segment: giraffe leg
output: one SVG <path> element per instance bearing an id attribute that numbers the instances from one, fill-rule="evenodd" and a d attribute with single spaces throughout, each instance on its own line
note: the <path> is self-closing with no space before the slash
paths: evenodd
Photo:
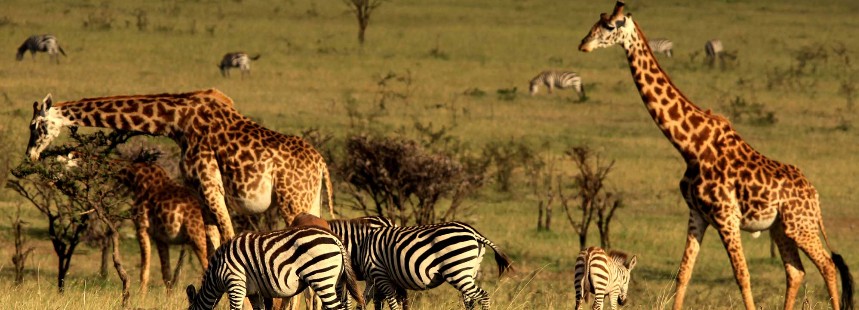
<path id="1" fill-rule="evenodd" d="M 830 296 L 832 305 L 832 309 L 841 309 L 839 294 L 837 286 L 837 273 L 834 263 L 821 242 L 818 236 L 818 232 L 815 226 L 815 229 L 799 229 L 795 231 L 796 235 L 793 239 L 801 250 L 813 261 L 823 278 Z"/>
<path id="2" fill-rule="evenodd" d="M 781 223 L 776 223 L 770 231 L 773 241 L 777 246 L 784 264 L 786 275 L 786 288 L 784 310 L 792 310 L 794 306 L 797 294 L 805 273 L 798 251 L 797 245 L 795 241 L 785 235 L 784 229 Z"/>
<path id="3" fill-rule="evenodd" d="M 737 283 L 740 288 L 746 310 L 755 310 L 754 301 L 750 285 L 750 276 L 747 264 L 744 256 L 740 233 L 739 223 L 739 219 L 736 221 L 730 221 L 719 228 L 720 237 L 725 247 L 730 259 L 734 273 L 735 278 Z"/>
<path id="4" fill-rule="evenodd" d="M 205 234 L 201 236 L 200 233 L 204 232 L 197 230 L 197 234 L 191 237 L 192 247 L 197 258 L 201 266 L 204 271 L 208 268 L 208 255 L 207 257 L 208 250 L 207 237 Z"/>
<path id="5" fill-rule="evenodd" d="M 137 227 L 137 236 L 141 253 L 141 265 L 140 280 L 141 282 L 140 291 L 143 296 L 148 292 L 148 287 L 151 258 L 151 247 L 148 232 L 148 224 L 146 228 L 142 224 Z"/>
<path id="6" fill-rule="evenodd" d="M 674 310 L 678 310 L 682 309 L 683 302 L 685 295 L 692 273 L 704 234 L 708 225 L 700 213 L 694 210 L 690 212 L 690 218 L 688 227 L 687 238 L 684 254 L 682 258 L 681 263 L 676 280 L 675 298 L 673 308 Z"/>
<path id="7" fill-rule="evenodd" d="M 162 279 L 168 291 L 172 290 L 172 278 L 170 258 L 169 251 L 169 244 L 156 240 L 155 243 L 159 256 L 161 267 Z"/>

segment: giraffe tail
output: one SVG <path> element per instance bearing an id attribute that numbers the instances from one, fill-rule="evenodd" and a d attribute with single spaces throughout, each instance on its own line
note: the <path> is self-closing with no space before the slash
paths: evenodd
<path id="1" fill-rule="evenodd" d="M 845 262 L 842 256 L 834 251 L 831 245 L 823 225 L 822 217 L 819 217 L 818 224 L 826 244 L 832 253 L 832 260 L 839 272 L 842 282 L 841 310 L 850 310 L 854 309 L 853 295 L 854 291 L 854 281 L 848 267 Z"/>

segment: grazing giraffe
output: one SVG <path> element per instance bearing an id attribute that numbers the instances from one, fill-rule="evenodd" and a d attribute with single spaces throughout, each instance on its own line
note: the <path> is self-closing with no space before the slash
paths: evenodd
<path id="1" fill-rule="evenodd" d="M 642 31 L 629 15 L 623 15 L 624 2 L 618 1 L 611 16 L 604 13 L 578 47 L 583 52 L 619 44 L 625 49 L 633 78 L 647 109 L 659 128 L 683 157 L 687 164 L 687 169 L 680 183 L 680 190 L 690 209 L 690 215 L 686 245 L 677 278 L 674 309 L 681 309 L 686 291 L 705 230 L 712 225 L 718 232 L 728 254 L 747 309 L 755 309 L 750 283 L 750 278 L 742 247 L 740 235 L 741 230 L 756 232 L 769 229 L 778 246 L 786 271 L 787 287 L 784 308 L 792 310 L 796 295 L 805 273 L 797 251 L 805 252 L 821 272 L 830 296 L 833 309 L 852 309 L 852 279 L 842 257 L 834 252 L 829 255 L 817 235 L 822 232 L 827 247 L 832 250 L 824 229 L 817 192 L 797 167 L 772 160 L 759 153 L 743 140 L 725 117 L 709 114 L 692 103 L 679 91 L 659 65 L 648 45 Z M 836 267 L 842 278 L 843 299 L 838 299 Z"/>
<path id="2" fill-rule="evenodd" d="M 49 93 L 41 103 L 35 101 L 33 118 L 30 125 L 30 138 L 26 152 L 30 161 L 38 160 L 40 154 L 65 126 L 88 126 L 140 132 L 171 137 L 181 148 L 180 171 L 190 187 L 196 189 L 203 200 L 204 218 L 207 225 L 217 224 L 222 242 L 231 239 L 235 234 L 226 206 L 241 214 L 259 213 L 276 206 L 287 224 L 297 214 L 304 211 L 319 216 L 322 186 L 327 186 L 329 211 L 333 216 L 332 189 L 328 169 L 320 153 L 300 137 L 283 135 L 257 124 L 234 109 L 232 99 L 215 89 L 187 93 L 142 95 L 90 98 L 54 104 Z"/>
<path id="3" fill-rule="evenodd" d="M 207 236 L 212 239 L 212 245 L 217 244 L 218 229 L 206 230 L 204 223 L 199 199 L 194 196 L 192 190 L 181 185 L 172 180 L 164 168 L 153 163 L 140 162 L 126 164 L 119 173 L 121 182 L 130 188 L 134 196 L 135 225 L 141 252 L 141 291 L 145 294 L 148 284 L 151 252 L 150 243 L 150 234 L 156 245 L 161 263 L 162 278 L 167 288 L 172 289 L 172 282 L 169 252 L 169 244 L 190 244 L 204 271 L 208 266 Z"/>

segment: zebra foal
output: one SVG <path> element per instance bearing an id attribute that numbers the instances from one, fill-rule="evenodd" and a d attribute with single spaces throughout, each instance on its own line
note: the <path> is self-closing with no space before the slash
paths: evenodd
<path id="1" fill-rule="evenodd" d="M 574 72 L 568 71 L 562 71 L 549 70 L 541 72 L 530 81 L 529 90 L 532 96 L 538 93 L 540 84 L 546 85 L 549 94 L 552 94 L 554 88 L 563 89 L 571 88 L 577 91 L 580 98 L 581 99 L 585 98 L 585 90 L 580 76 Z"/>
<path id="2" fill-rule="evenodd" d="M 360 306 L 364 304 L 363 300 L 358 291 L 348 254 L 338 238 L 325 229 L 307 226 L 265 233 L 245 233 L 235 237 L 219 247 L 211 258 L 198 293 L 192 284 L 186 290 L 190 304 L 189 309 L 213 309 L 226 291 L 232 310 L 242 309 L 243 298 L 249 297 L 254 309 L 271 309 L 271 298 L 286 298 L 296 295 L 308 287 L 312 288 L 322 301 L 323 309 L 348 309 L 348 298 L 343 290 L 343 285 Z"/>
<path id="3" fill-rule="evenodd" d="M 370 229 L 366 237 L 358 248 L 361 268 L 367 280 L 365 300 L 373 294 L 376 309 L 381 309 L 381 296 L 385 299 L 392 310 L 399 310 L 398 300 L 404 300 L 406 290 L 427 290 L 438 286 L 446 282 L 461 292 L 466 309 L 473 309 L 478 302 L 484 310 L 490 307 L 490 295 L 478 286 L 475 279 L 487 245 L 493 249 L 500 276 L 506 271 L 512 269 L 510 259 L 493 243 L 469 225 L 459 222 L 448 222 L 439 224 L 405 227 L 383 227 Z"/>
<path id="4" fill-rule="evenodd" d="M 42 35 L 33 35 L 27 38 L 22 45 L 17 49 L 16 60 L 20 61 L 23 60 L 24 54 L 25 52 L 29 51 L 33 59 L 35 59 L 35 52 L 45 52 L 59 64 L 59 53 L 66 57 L 66 54 L 62 48 L 58 43 L 56 37 L 50 34 L 44 34 Z"/>
<path id="5" fill-rule="evenodd" d="M 259 59 L 261 55 L 250 56 L 246 53 L 242 52 L 226 53 L 222 59 L 218 66 L 223 77 L 229 77 L 229 69 L 234 68 L 240 68 L 242 80 L 246 75 L 250 75 L 250 63 L 253 59 L 254 61 Z"/>
<path id="6" fill-rule="evenodd" d="M 627 300 L 628 287 L 630 280 L 630 273 L 637 263 L 637 258 L 622 252 L 614 251 L 607 252 L 600 247 L 589 247 L 579 253 L 575 264 L 574 285 L 576 297 L 575 310 L 583 309 L 583 301 L 588 299 L 590 295 L 594 295 L 593 309 L 604 309 L 606 297 L 609 303 L 609 309 L 617 309 L 618 304 L 623 306 Z"/>

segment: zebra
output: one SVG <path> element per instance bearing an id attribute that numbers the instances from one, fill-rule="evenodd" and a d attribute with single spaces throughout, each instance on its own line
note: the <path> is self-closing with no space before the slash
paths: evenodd
<path id="1" fill-rule="evenodd" d="M 338 238 L 325 229 L 316 227 L 306 226 L 265 233 L 243 233 L 228 241 L 217 249 L 210 259 L 209 266 L 204 275 L 201 288 L 198 293 L 191 284 L 186 289 L 191 309 L 213 309 L 224 293 L 228 293 L 231 309 L 241 309 L 244 298 L 248 296 L 254 309 L 271 308 L 271 298 L 284 298 L 296 295 L 309 286 L 316 292 L 321 299 L 324 309 L 348 309 L 349 301 L 343 289 L 344 284 L 352 297 L 363 307 L 364 302 L 358 291 L 348 254 Z"/>
<path id="2" fill-rule="evenodd" d="M 27 38 L 19 48 L 17 49 L 16 60 L 20 61 L 23 60 L 24 54 L 27 50 L 30 52 L 33 59 L 35 59 L 35 52 L 44 52 L 48 53 L 50 57 L 54 59 L 57 64 L 59 64 L 59 57 L 58 53 L 60 53 L 64 56 L 67 56 L 63 48 L 59 45 L 55 36 L 50 34 L 45 34 L 41 35 L 33 35 Z"/>
<path id="3" fill-rule="evenodd" d="M 397 300 L 404 299 L 405 290 L 427 290 L 448 282 L 462 293 L 466 309 L 473 309 L 476 303 L 480 304 L 483 310 L 490 308 L 490 295 L 478 286 L 475 279 L 485 251 L 484 244 L 494 250 L 500 277 L 506 271 L 512 269 L 510 259 L 494 244 L 469 225 L 459 222 L 448 222 L 439 224 L 405 227 L 381 227 L 368 230 L 368 234 L 358 248 L 361 269 L 367 280 L 364 299 L 369 299 L 372 293 L 376 309 L 380 309 L 382 295 L 392 310 L 400 309 Z"/>
<path id="4" fill-rule="evenodd" d="M 366 216 L 353 219 L 343 220 L 345 219 L 329 220 L 328 223 L 333 233 L 341 238 L 345 247 L 350 254 L 353 269 L 358 281 L 365 281 L 365 277 L 358 262 L 360 261 L 356 248 L 361 245 L 363 241 L 373 228 L 384 227 L 396 227 L 393 221 L 387 218 L 379 216 Z M 408 302 L 405 291 L 401 291 L 402 302 L 404 309 L 408 309 Z M 379 296 L 373 300 L 379 300 L 379 303 L 375 309 L 381 309 L 381 300 L 385 296 Z"/>
<path id="5" fill-rule="evenodd" d="M 579 95 L 580 99 L 585 98 L 585 90 L 581 79 L 576 72 L 548 70 L 541 72 L 531 80 L 529 89 L 532 96 L 538 93 L 540 83 L 543 84 L 548 88 L 548 93 L 551 94 L 554 88 L 563 89 L 572 88 L 576 90 Z"/>
<path id="6" fill-rule="evenodd" d="M 575 263 L 574 284 L 576 298 L 575 310 L 582 310 L 583 300 L 588 299 L 589 295 L 594 294 L 593 309 L 600 309 L 604 307 L 605 298 L 608 297 L 610 309 L 616 309 L 618 304 L 623 305 L 627 302 L 628 287 L 630 280 L 630 274 L 637 262 L 636 256 L 629 257 L 626 253 L 615 251 L 606 251 L 598 247 L 588 247 L 579 253 Z"/>
<path id="7" fill-rule="evenodd" d="M 252 57 L 246 53 L 242 52 L 236 52 L 232 53 L 228 53 L 224 55 L 219 65 L 218 66 L 220 69 L 222 76 L 227 77 L 229 76 L 229 68 L 239 68 L 241 72 L 242 79 L 244 79 L 245 75 L 250 75 L 250 64 L 251 60 L 258 60 L 262 56 L 258 54 Z"/>
<path id="8" fill-rule="evenodd" d="M 648 40 L 648 44 L 654 53 L 662 53 L 669 57 L 669 58 L 673 57 L 673 42 L 667 39 L 662 38 L 656 39 Z"/>
<path id="9" fill-rule="evenodd" d="M 705 60 L 710 67 L 714 66 L 717 56 L 724 66 L 724 60 L 722 59 L 724 51 L 723 45 L 720 40 L 714 39 L 715 40 L 710 40 L 706 42 L 705 46 L 705 50 L 706 56 Z"/>

